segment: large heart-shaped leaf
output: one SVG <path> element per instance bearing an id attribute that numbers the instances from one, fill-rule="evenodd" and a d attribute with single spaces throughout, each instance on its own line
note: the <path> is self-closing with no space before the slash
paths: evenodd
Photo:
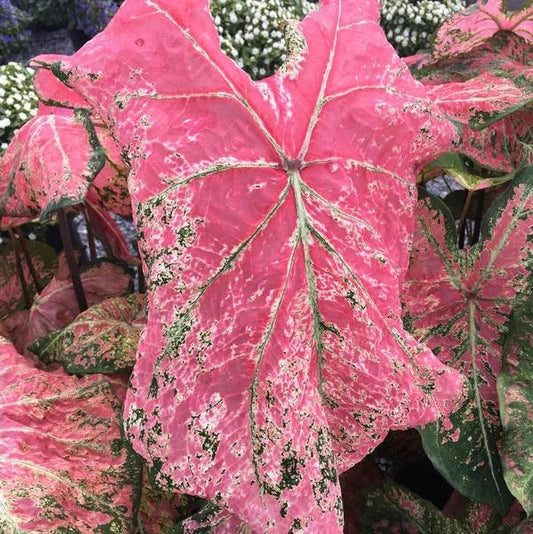
<path id="1" fill-rule="evenodd" d="M 452 127 L 433 113 L 423 87 L 414 81 L 380 30 L 377 1 L 331 0 L 306 18 L 300 29 L 292 33 L 292 59 L 278 75 L 256 83 L 222 53 L 206 1 L 132 0 L 124 4 L 107 29 L 74 55 L 55 63 L 56 75 L 91 105 L 96 116 L 103 118 L 132 166 L 129 178 L 149 290 L 149 316 L 126 405 L 127 429 L 136 449 L 151 462 L 156 480 L 168 488 L 207 497 L 241 517 L 259 531 L 319 528 L 332 533 L 340 530 L 341 508 L 337 474 L 362 458 L 382 440 L 390 428 L 405 428 L 430 421 L 452 409 L 452 400 L 460 393 L 462 380 L 402 330 L 398 289 L 407 266 L 414 200 L 414 170 L 451 144 Z M 179 68 L 170 67 L 169 57 L 179 58 Z"/>
<path id="2" fill-rule="evenodd" d="M 104 532 L 127 534 L 133 530 L 134 505 L 141 475 L 139 462 L 121 435 L 121 405 L 109 383 L 100 375 L 80 379 L 69 376 L 61 371 L 50 373 L 38 370 L 30 366 L 6 339 L 0 338 L 0 531 L 5 534 L 40 533 L 46 534 Z"/>
<path id="3" fill-rule="evenodd" d="M 503 372 L 498 376 L 497 386 L 500 403 L 501 416 L 504 433 L 501 447 L 504 477 L 511 492 L 519 500 L 529 517 L 533 517 L 533 314 L 533 295 L 513 314 L 513 323 L 505 344 L 505 356 Z"/>
<path id="4" fill-rule="evenodd" d="M 455 245 L 456 234 L 453 220 L 440 200 L 426 197 L 420 202 L 411 263 L 404 286 L 406 321 L 415 335 L 431 347 L 443 362 L 460 370 L 469 377 L 470 397 L 460 410 L 448 418 L 421 430 L 425 449 L 437 467 L 454 486 L 469 497 L 489 503 L 503 511 L 511 500 L 501 473 L 501 466 L 497 448 L 501 435 L 496 379 L 502 368 L 502 337 L 506 332 L 513 308 L 524 297 L 516 295 L 529 288 L 533 247 L 533 167 L 520 172 L 505 193 L 486 215 L 483 231 L 484 241 L 466 250 L 458 250 Z"/>
<path id="5" fill-rule="evenodd" d="M 139 337 L 146 320 L 144 309 L 144 295 L 131 295 L 127 297 L 113 297 L 93 306 L 79 315 L 66 327 L 34 342 L 29 349 L 38 355 L 45 363 L 60 362 L 66 371 L 72 374 L 111 373 L 131 371 L 134 364 Z"/>

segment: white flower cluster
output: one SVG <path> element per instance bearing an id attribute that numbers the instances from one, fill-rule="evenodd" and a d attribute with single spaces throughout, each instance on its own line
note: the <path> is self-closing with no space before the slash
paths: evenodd
<path id="1" fill-rule="evenodd" d="M 382 0 L 381 11 L 381 24 L 384 29 L 389 41 L 396 49 L 401 56 L 407 56 L 429 47 L 434 33 L 446 19 L 465 7 L 464 0 Z"/>
<path id="2" fill-rule="evenodd" d="M 254 78 L 261 78 L 271 74 L 281 65 L 286 58 L 286 43 L 282 29 L 285 22 L 292 19 L 302 19 L 315 5 L 305 0 L 211 0 L 211 11 L 221 39 L 222 50 Z"/>
<path id="3" fill-rule="evenodd" d="M 19 128 L 37 112 L 38 99 L 33 86 L 34 71 L 18 63 L 10 62 L 5 65 L 0 65 L 0 155 L 4 152 L 16 130 Z"/>

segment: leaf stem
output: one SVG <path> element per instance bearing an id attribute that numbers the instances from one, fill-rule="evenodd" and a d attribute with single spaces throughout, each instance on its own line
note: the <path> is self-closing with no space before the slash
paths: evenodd
<path id="1" fill-rule="evenodd" d="M 30 274 L 37 292 L 37 294 L 41 292 L 43 288 L 41 284 L 27 247 L 26 239 L 23 233 L 20 228 L 15 228 L 14 230 L 16 234 L 19 238 L 19 243 L 29 269 Z"/>
<path id="2" fill-rule="evenodd" d="M 89 216 L 88 210 L 86 205 L 84 205 L 83 210 L 86 223 L 87 232 L 87 236 L 89 248 L 90 261 L 93 262 L 97 259 L 95 239 L 94 231 L 92 227 L 91 220 Z"/>
<path id="3" fill-rule="evenodd" d="M 79 311 L 82 312 L 88 308 L 86 298 L 82 284 L 80 274 L 75 255 L 66 215 L 64 208 L 60 208 L 57 212 L 60 232 L 61 237 L 74 289 L 78 305 Z"/>
<path id="4" fill-rule="evenodd" d="M 25 308 L 30 308 L 31 304 L 30 296 L 27 284 L 24 275 L 21 256 L 21 250 L 20 243 L 18 238 L 11 227 L 8 230 L 13 246 L 15 254 L 15 259 L 17 274 L 19 278 L 23 295 L 25 306 Z"/>
<path id="5" fill-rule="evenodd" d="M 482 218 L 483 214 L 485 195 L 485 189 L 479 191 L 477 197 L 477 207 L 474 225 L 472 240 L 472 245 L 478 242 L 480 237 L 481 225 Z"/>
<path id="6" fill-rule="evenodd" d="M 458 248 L 463 250 L 465 240 L 466 220 L 473 194 L 474 190 L 468 190 L 467 195 L 460 218 L 459 223 L 458 229 L 459 239 Z"/>

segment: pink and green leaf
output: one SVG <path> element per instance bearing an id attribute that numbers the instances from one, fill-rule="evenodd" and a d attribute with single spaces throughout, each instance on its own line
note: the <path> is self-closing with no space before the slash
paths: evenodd
<path id="1" fill-rule="evenodd" d="M 437 55 L 437 60 L 429 56 L 410 63 L 415 76 L 428 86 L 428 90 L 434 100 L 461 128 L 461 142 L 454 150 L 474 160 L 477 164 L 492 170 L 509 173 L 522 165 L 532 163 L 531 153 L 523 146 L 533 144 L 532 108 L 533 92 L 533 40 L 508 31 L 499 31 L 480 42 L 476 47 L 464 53 L 455 54 L 452 49 L 447 55 Z M 434 49 L 439 49 L 438 37 Z"/>
<path id="2" fill-rule="evenodd" d="M 442 25 L 438 31 L 432 53 L 434 59 L 453 56 L 466 53 L 484 43 L 499 31 L 512 32 L 526 40 L 531 41 L 533 34 L 533 5 L 528 1 L 522 2 L 522 7 L 515 10 L 508 9 L 507 0 L 480 0 L 464 11 L 455 14 Z"/>
<path id="3" fill-rule="evenodd" d="M 533 516 L 533 313 L 533 297 L 530 295 L 520 308 L 514 311 L 512 326 L 505 343 L 505 354 L 503 370 L 497 380 L 501 417 L 504 432 L 501 449 L 504 477 L 511 492 L 522 505 L 529 517 Z"/>
<path id="4" fill-rule="evenodd" d="M 166 492 L 160 490 L 153 487 L 148 478 L 146 469 L 143 466 L 142 494 L 139 507 L 138 518 L 139 522 L 142 526 L 142 532 L 145 534 L 168 534 L 187 531 L 184 529 L 178 532 L 176 525 L 182 525 L 182 521 L 191 516 L 198 510 L 200 499 L 185 494 Z"/>
<path id="5" fill-rule="evenodd" d="M 432 532 L 442 534 L 471 534 L 471 532 L 463 522 L 446 517 L 440 510 L 431 503 L 424 500 L 416 494 L 389 480 L 382 485 L 372 489 L 365 494 L 361 504 L 360 514 L 361 518 L 361 532 L 372 534 L 406 533 Z M 485 534 L 491 534 L 487 530 Z"/>
<path id="6" fill-rule="evenodd" d="M 64 256 L 60 256 L 58 273 L 35 299 L 31 308 L 27 321 L 25 343 L 26 347 L 41 337 L 65 327 L 79 314 L 79 310 L 74 288 Z M 125 295 L 129 291 L 132 280 L 131 273 L 119 265 L 106 261 L 102 261 L 96 264 L 83 269 L 80 274 L 88 306 L 96 304 L 108 298 Z"/>
<path id="7" fill-rule="evenodd" d="M 244 522 L 236 516 L 231 514 L 226 510 L 222 509 L 210 502 L 206 502 L 206 504 L 197 512 L 190 517 L 185 519 L 179 523 L 178 532 L 185 534 L 201 534 L 205 532 L 209 532 L 215 534 L 253 534 L 254 531 Z"/>
<path id="8" fill-rule="evenodd" d="M 384 438 L 389 429 L 402 429 L 425 423 L 451 411 L 463 385 L 461 376 L 443 365 L 402 328 L 398 288 L 406 270 L 413 220 L 415 171 L 450 146 L 454 130 L 433 108 L 424 88 L 413 80 L 380 31 L 378 3 L 370 1 L 332 0 L 307 17 L 294 37 L 298 43 L 291 61 L 274 77 L 255 83 L 221 52 L 217 33 L 205 1 L 130 1 L 125 3 L 107 28 L 73 56 L 55 61 L 52 70 L 59 79 L 91 105 L 92 113 L 105 123 L 131 167 L 129 182 L 149 290 L 148 320 L 125 409 L 127 429 L 135 448 L 148 460 L 157 483 L 169 489 L 204 496 L 259 531 L 321 528 L 333 534 L 342 527 L 338 474 L 360 460 Z M 180 58 L 180 69 L 170 69 L 163 59 L 169 55 Z"/>
<path id="9" fill-rule="evenodd" d="M 80 109 L 69 115 L 58 115 L 48 114 L 35 116 L 16 133 L 0 162 L 0 214 L 15 217 L 32 217 L 39 216 L 44 219 L 49 213 L 62 207 L 69 206 L 82 202 L 92 181 L 105 164 L 105 154 L 97 138 L 96 133 L 86 111 Z"/>
<path id="10" fill-rule="evenodd" d="M 405 320 L 416 337 L 428 345 L 443 362 L 459 370 L 468 377 L 468 397 L 462 408 L 450 416 L 421 430 L 425 449 L 435 465 L 452 485 L 468 497 L 490 503 L 503 512 L 512 499 L 503 480 L 498 450 L 502 432 L 499 414 L 496 379 L 502 368 L 502 340 L 508 328 L 513 308 L 520 305 L 521 294 L 529 288 L 533 247 L 533 169 L 523 169 L 487 214 L 482 229 L 484 241 L 466 250 L 458 250 L 455 245 L 455 224 L 441 201 L 427 197 L 420 200 L 411 262 L 404 286 Z"/>
<path id="11" fill-rule="evenodd" d="M 101 376 L 78 378 L 70 376 L 61 371 L 49 372 L 38 370 L 28 364 L 5 339 L 0 339 L 0 498 L 2 505 L 0 516 L 0 529 L 4 534 L 41 533 L 45 534 L 104 532 L 123 534 L 132 532 L 135 512 L 133 504 L 139 491 L 140 465 L 121 434 L 121 405 L 108 382 Z"/>
<path id="12" fill-rule="evenodd" d="M 132 371 L 134 365 L 139 337 L 146 322 L 144 296 L 135 294 L 127 297 L 113 297 L 91 307 L 79 315 L 68 326 L 35 341 L 29 348 L 46 363 L 59 362 L 68 373 L 79 375 L 98 373 L 116 373 Z"/>
<path id="13" fill-rule="evenodd" d="M 403 533 L 408 534 L 417 533 L 454 534 L 509 534 L 516 523 L 507 524 L 507 519 L 486 505 L 476 502 L 467 502 L 460 513 L 451 517 L 446 510 L 442 511 L 432 504 L 409 490 L 390 480 L 382 485 L 364 493 L 364 499 L 360 508 L 361 522 L 361 532 L 376 534 Z"/>

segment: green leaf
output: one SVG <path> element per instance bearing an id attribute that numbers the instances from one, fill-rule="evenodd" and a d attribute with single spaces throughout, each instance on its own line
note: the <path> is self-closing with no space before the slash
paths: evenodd
<path id="1" fill-rule="evenodd" d="M 448 518 L 437 508 L 431 503 L 422 499 L 414 493 L 391 481 L 387 481 L 384 485 L 371 490 L 365 494 L 361 508 L 361 532 L 376 534 L 387 534 L 391 533 L 406 534 L 418 533 L 431 534 L 470 534 L 470 530 L 459 520 Z"/>
<path id="2" fill-rule="evenodd" d="M 530 517 L 533 513 L 533 296 L 530 295 L 528 300 L 514 313 L 511 327 L 504 346 L 505 351 L 504 368 L 497 380 L 498 393 L 500 402 L 501 418 L 504 432 L 501 450 L 503 465 L 503 474 L 510 491 L 519 501 Z"/>
<path id="3" fill-rule="evenodd" d="M 421 181 L 424 182 L 443 172 L 452 177 L 455 181 L 466 189 L 472 191 L 478 190 L 502 184 L 513 179 L 517 172 L 505 174 L 497 171 L 491 173 L 491 171 L 478 165 L 469 158 L 457 153 L 449 152 L 443 155 L 428 165 L 424 170 L 421 176 Z"/>

